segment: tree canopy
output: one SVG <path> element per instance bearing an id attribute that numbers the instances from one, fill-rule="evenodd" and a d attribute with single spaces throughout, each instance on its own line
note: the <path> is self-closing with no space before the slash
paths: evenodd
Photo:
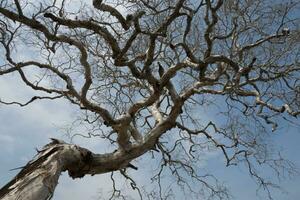
<path id="1" fill-rule="evenodd" d="M 95 153 L 79 148 L 83 158 L 77 168 L 60 168 L 68 171 L 73 178 L 116 171 L 120 171 L 137 188 L 132 178 L 127 175 L 125 169 L 129 167 L 136 169 L 130 162 L 149 152 L 159 161 L 159 168 L 153 179 L 159 183 L 156 192 L 140 193 L 141 197 L 168 199 L 173 197 L 168 193 L 162 193 L 163 188 L 160 183 L 163 174 L 167 169 L 177 181 L 177 186 L 196 198 L 200 195 L 210 198 L 224 199 L 229 198 L 227 189 L 211 174 L 202 173 L 199 169 L 202 161 L 201 156 L 208 151 L 218 151 L 224 155 L 224 166 L 244 164 L 259 186 L 267 191 L 271 199 L 269 188 L 275 185 L 260 174 L 258 169 L 272 169 L 279 177 L 282 171 L 293 172 L 294 166 L 272 150 L 268 140 L 281 124 L 299 122 L 297 118 L 300 114 L 300 75 L 299 56 L 300 52 L 299 3 L 291 1 L 247 0 L 123 0 L 107 1 L 97 0 L 80 2 L 68 0 L 38 1 L 0 0 L 0 40 L 1 44 L 0 77 L 9 74 L 17 74 L 26 85 L 37 93 L 26 102 L 8 101 L 0 94 L 1 104 L 25 106 L 40 100 L 54 100 L 62 98 L 77 106 L 83 112 L 79 119 L 88 129 L 82 136 L 99 137 L 113 145 L 114 150 L 110 153 L 99 152 Z M 54 140 L 50 149 L 60 150 L 64 143 Z M 42 158 L 48 159 L 50 150 L 44 148 Z M 120 193 L 116 192 L 114 197 L 119 198 Z M 30 172 L 23 170 L 23 176 Z"/>

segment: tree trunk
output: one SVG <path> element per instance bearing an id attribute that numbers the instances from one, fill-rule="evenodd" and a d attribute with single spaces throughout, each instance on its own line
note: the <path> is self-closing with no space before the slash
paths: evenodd
<path id="1" fill-rule="evenodd" d="M 138 169 L 129 162 L 142 155 L 150 149 L 152 149 L 160 135 L 170 129 L 172 125 L 169 120 L 165 120 L 157 125 L 153 130 L 151 130 L 144 142 L 140 144 L 132 144 L 128 150 L 120 148 L 111 153 L 100 154 L 96 154 L 84 148 L 55 139 L 52 139 L 52 142 L 44 146 L 38 153 L 34 159 L 27 163 L 19 173 L 8 183 L 4 187 L 0 189 L 0 200 L 46 200 L 51 199 L 58 181 L 61 172 L 68 171 L 69 176 L 73 178 L 80 178 L 88 174 L 92 175 L 97 174 L 101 174 L 118 170 L 130 167 L 137 170 Z"/>
<path id="2" fill-rule="evenodd" d="M 52 139 L 52 142 L 44 146 L 42 150 L 38 152 L 35 158 L 26 164 L 20 172 L 8 183 L 0 190 L 0 200 L 46 200 L 51 199 L 58 182 L 61 172 L 68 170 L 70 176 L 74 178 L 85 175 L 80 173 L 80 169 L 85 168 L 88 163 L 91 162 L 92 153 L 86 149 L 73 145 L 65 143 L 56 139 Z"/>

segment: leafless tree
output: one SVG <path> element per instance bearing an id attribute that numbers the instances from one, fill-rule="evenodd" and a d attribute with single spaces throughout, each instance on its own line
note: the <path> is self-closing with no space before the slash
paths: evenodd
<path id="1" fill-rule="evenodd" d="M 30 0 L 1 0 L 0 7 L 1 76 L 14 73 L 19 75 L 23 82 L 38 93 L 26 102 L 9 102 L 1 95 L 1 104 L 26 106 L 39 100 L 52 100 L 64 98 L 82 110 L 81 121 L 89 127 L 89 133 L 81 133 L 85 137 L 99 136 L 104 140 L 108 141 L 116 148 L 110 153 L 94 153 L 84 148 L 55 139 L 38 152 L 37 156 L 24 167 L 18 175 L 0 190 L 0 200 L 21 199 L 39 200 L 51 198 L 61 172 L 67 170 L 72 178 L 118 171 L 131 183 L 132 188 L 138 190 L 140 197 L 148 199 L 173 199 L 171 191 L 164 191 L 162 178 L 164 173 L 170 173 L 177 181 L 177 185 L 183 190 L 196 197 L 224 199 L 229 198 L 229 193 L 217 180 L 213 175 L 205 174 L 198 169 L 202 161 L 202 153 L 208 151 L 220 151 L 224 156 L 225 166 L 245 164 L 250 174 L 272 199 L 269 187 L 275 186 L 261 175 L 258 169 L 268 167 L 280 176 L 281 171 L 293 172 L 293 165 L 269 148 L 268 139 L 276 129 L 280 122 L 297 122 L 297 117 L 300 113 L 300 75 L 299 56 L 300 52 L 299 7 L 297 1 L 241 0 L 121 0 L 108 1 L 94 0 L 78 2 L 69 0 L 38 1 Z M 147 193 L 138 187 L 131 176 L 125 171 L 128 167 L 138 169 L 130 162 L 148 153 L 156 157 L 160 167 L 152 179 L 158 183 L 157 189 Z M 124 198 L 114 184 L 112 198 Z"/>

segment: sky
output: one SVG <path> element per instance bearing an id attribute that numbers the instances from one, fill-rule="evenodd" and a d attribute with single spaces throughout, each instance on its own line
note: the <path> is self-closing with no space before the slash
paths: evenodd
<path id="1" fill-rule="evenodd" d="M 63 100 L 55 101 L 39 101 L 26 107 L 10 106 L 0 105 L 0 158 L 1 162 L 0 167 L 0 188 L 17 174 L 18 170 L 10 171 L 11 169 L 22 166 L 28 162 L 35 154 L 35 148 L 40 148 L 48 142 L 50 137 L 62 139 L 68 142 L 68 138 L 65 134 L 62 128 L 71 123 L 76 109 L 67 102 Z M 220 155 L 207 157 L 207 162 L 204 167 L 208 168 L 223 182 L 228 186 L 235 199 L 249 200 L 258 199 L 265 199 L 256 195 L 257 186 L 249 176 L 244 166 L 232 167 L 226 168 Z M 72 180 L 64 173 L 61 177 L 55 192 L 54 200 L 63 200 L 68 199 L 79 200 L 83 199 L 92 200 L 100 196 L 103 191 L 107 194 L 111 189 L 111 182 L 109 174 L 92 176 L 87 176 L 81 179 Z M 300 158 L 298 155 L 300 151 L 300 147 L 299 143 L 300 139 L 299 128 L 285 123 L 281 129 L 272 137 L 278 148 L 282 150 L 282 155 L 295 163 L 298 168 L 300 168 Z M 5 98 L 7 100 L 17 99 L 24 100 L 33 93 L 20 81 L 18 76 L 9 75 L 0 77 L 0 98 Z M 285 192 L 276 191 L 273 193 L 274 199 L 283 200 L 294 200 L 299 199 L 300 195 L 299 184 L 300 186 L 300 176 L 295 176 L 290 179 L 284 180 L 281 183 Z M 101 143 L 97 139 L 78 139 L 74 142 L 95 151 L 102 151 Z M 134 173 L 144 173 L 140 178 L 139 182 L 150 183 L 150 179 L 151 171 L 147 171 L 143 170 L 143 166 L 137 165 L 141 169 Z M 137 196 L 133 192 L 131 196 Z"/>
<path id="2" fill-rule="evenodd" d="M 18 171 L 11 169 L 23 166 L 36 154 L 36 148 L 40 148 L 49 142 L 49 138 L 55 138 L 62 139 L 69 142 L 69 138 L 65 134 L 63 128 L 71 124 L 78 109 L 63 100 L 57 100 L 55 101 L 38 101 L 26 107 L 10 106 L 0 105 L 0 187 L 4 186 L 7 182 L 15 176 Z M 254 181 L 250 178 L 246 169 L 244 166 L 230 167 L 225 167 L 223 160 L 220 154 L 216 154 L 205 158 L 207 161 L 203 167 L 209 169 L 223 182 L 228 186 L 235 200 L 248 200 L 265 199 L 264 196 L 258 196 L 256 192 L 257 186 Z M 107 194 L 112 188 L 112 183 L 110 179 L 110 174 L 97 175 L 92 177 L 87 175 L 81 179 L 71 179 L 65 172 L 60 178 L 53 200 L 95 200 L 102 196 L 102 194 Z M 281 150 L 284 157 L 294 162 L 296 166 L 300 169 L 300 158 L 299 154 L 300 150 L 300 127 L 285 123 L 273 136 L 273 140 L 277 147 Z M 28 100 L 32 94 L 31 90 L 27 89 L 17 75 L 9 75 L 5 76 L 0 76 L 0 99 L 4 98 L 8 101 L 17 99 L 23 101 Z M 272 191 L 275 200 L 295 200 L 300 199 L 300 175 L 282 181 L 280 184 L 286 192 L 276 191 Z M 75 138 L 75 143 L 102 154 L 103 150 L 101 143 L 96 139 L 89 139 Z M 139 183 L 150 184 L 151 170 L 145 170 L 143 166 L 146 161 L 138 163 L 139 170 L 132 172 L 138 175 Z M 135 197 L 136 193 L 129 191 L 128 193 Z M 154 161 L 146 160 L 147 165 Z M 267 171 L 262 173 L 268 175 Z M 178 200 L 183 198 L 178 196 Z"/>

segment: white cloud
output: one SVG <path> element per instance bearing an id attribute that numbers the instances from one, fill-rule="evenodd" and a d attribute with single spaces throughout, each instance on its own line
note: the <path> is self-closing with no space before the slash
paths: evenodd
<path id="1" fill-rule="evenodd" d="M 0 138 L 1 150 L 9 154 L 13 154 L 14 150 L 14 143 L 15 141 L 13 137 L 9 135 L 4 134 L 0 134 Z"/>
<path id="2" fill-rule="evenodd" d="M 108 184 L 109 179 L 107 175 L 101 175 L 90 177 L 92 176 L 85 176 L 84 178 L 80 179 L 76 179 L 74 180 L 69 177 L 68 177 L 67 173 L 64 173 L 60 178 L 59 183 L 56 189 L 55 194 L 53 199 L 68 199 L 77 200 L 88 199 L 86 200 L 93 199 L 96 195 L 97 197 L 97 191 L 99 191 L 103 189 L 110 189 L 110 183 Z"/>
<path id="3" fill-rule="evenodd" d="M 76 108 L 64 100 L 57 100 L 53 101 L 37 101 L 25 107 L 21 107 L 14 105 L 8 106 L 0 105 L 0 142 L 1 146 L 0 157 L 1 161 L 0 172 L 1 175 L 0 186 L 3 185 L 15 175 L 17 171 L 8 172 L 10 169 L 22 166 L 28 162 L 34 156 L 36 147 L 39 148 L 48 142 L 50 137 L 66 139 L 59 130 L 60 127 L 72 122 Z M 71 180 L 65 172 L 60 179 L 56 190 L 54 199 L 71 199 L 75 200 L 90 199 L 97 199 L 99 190 L 107 191 L 111 191 L 111 181 L 108 174 L 95 176 L 87 176 L 82 179 Z M 23 102 L 31 98 L 35 93 L 23 85 L 18 76 L 9 76 L 0 76 L 0 99 L 7 101 L 18 101 Z M 97 139 L 83 139 L 81 138 L 74 141 L 90 149 L 96 149 L 104 151 L 101 140 Z"/>

